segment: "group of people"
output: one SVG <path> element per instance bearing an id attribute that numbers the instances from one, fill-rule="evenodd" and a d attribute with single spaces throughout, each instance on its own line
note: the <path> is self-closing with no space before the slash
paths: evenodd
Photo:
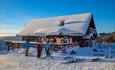
<path id="1" fill-rule="evenodd" d="M 52 56 L 50 54 L 50 52 L 52 48 L 53 46 L 54 48 L 56 45 L 56 39 L 54 38 L 52 47 L 50 47 L 52 46 L 48 43 L 51 41 L 47 40 L 44 45 L 42 40 L 40 40 L 38 41 L 36 49 L 37 49 L 37 58 L 40 58 L 41 57 L 41 53 L 44 47 L 46 53 L 46 57 Z M 26 40 L 24 47 L 25 49 L 25 56 L 28 56 L 29 51 L 30 47 L 30 43 L 29 40 Z M 60 45 L 60 47 L 62 51 L 62 53 L 66 53 L 66 45 L 65 45 L 63 40 L 61 40 Z M 77 46 L 77 42 L 76 41 L 72 43 L 72 46 L 73 48 Z"/>
<path id="2" fill-rule="evenodd" d="M 40 42 L 39 40 L 36 48 L 37 50 L 37 58 L 40 58 L 41 57 L 41 53 L 44 47 L 46 53 L 46 57 L 49 57 L 50 56 L 50 52 L 51 46 L 49 43 L 49 41 L 46 41 L 46 44 L 44 46 L 43 43 L 40 39 Z M 24 45 L 25 52 L 24 50 L 25 53 L 25 56 L 28 56 L 30 47 L 30 43 L 29 40 L 26 40 L 25 44 Z"/>

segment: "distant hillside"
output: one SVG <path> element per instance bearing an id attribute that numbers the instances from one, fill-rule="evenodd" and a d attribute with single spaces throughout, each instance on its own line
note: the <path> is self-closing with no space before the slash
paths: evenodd
<path id="1" fill-rule="evenodd" d="M 98 39 L 103 41 L 104 42 L 110 42 L 115 43 L 115 32 L 110 32 L 112 33 L 102 33 L 98 34 L 101 36 L 99 37 L 98 38 Z"/>
<path id="2" fill-rule="evenodd" d="M 15 36 L 7 36 L 3 37 L 0 37 L 0 44 L 3 44 L 5 40 L 17 40 L 17 37 Z"/>

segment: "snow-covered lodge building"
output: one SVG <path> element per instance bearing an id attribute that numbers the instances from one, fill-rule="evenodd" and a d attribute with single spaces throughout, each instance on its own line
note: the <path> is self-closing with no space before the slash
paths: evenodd
<path id="1" fill-rule="evenodd" d="M 72 41 L 76 41 L 79 42 L 80 46 L 89 46 L 87 45 L 91 44 L 92 40 L 94 40 L 97 36 L 96 28 L 95 25 L 93 17 L 94 16 L 90 13 L 85 13 L 83 14 L 79 14 L 64 16 L 55 17 L 47 18 L 38 19 L 34 19 L 23 28 L 17 35 L 17 36 L 21 36 L 22 38 L 22 40 L 24 40 L 28 38 L 32 41 L 35 41 L 41 38 L 44 39 L 44 38 L 48 38 L 52 40 L 55 37 L 56 38 L 58 43 L 59 43 L 61 38 L 63 37 L 63 38 L 72 42 Z"/>

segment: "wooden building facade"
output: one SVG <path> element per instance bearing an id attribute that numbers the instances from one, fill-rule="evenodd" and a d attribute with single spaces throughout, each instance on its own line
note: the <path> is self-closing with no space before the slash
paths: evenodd
<path id="1" fill-rule="evenodd" d="M 23 42 L 24 40 L 29 39 L 31 41 L 37 41 L 41 39 L 43 40 L 48 39 L 51 41 L 49 42 L 53 42 L 53 39 L 56 38 L 58 44 L 59 42 L 60 44 L 60 40 L 64 39 L 66 43 L 67 42 L 78 42 L 81 47 L 93 46 L 92 45 L 92 41 L 96 39 L 97 35 L 96 27 L 94 22 L 93 15 L 90 13 L 86 13 L 82 14 L 77 14 L 73 15 L 63 16 L 48 18 L 38 19 L 34 19 L 23 28 L 17 35 L 18 37 L 19 35 L 22 39 Z"/>

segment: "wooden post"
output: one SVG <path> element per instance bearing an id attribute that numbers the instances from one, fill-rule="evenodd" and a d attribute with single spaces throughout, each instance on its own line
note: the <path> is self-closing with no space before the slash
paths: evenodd
<path id="1" fill-rule="evenodd" d="M 8 51 L 10 51 L 10 47 L 8 45 Z"/>

